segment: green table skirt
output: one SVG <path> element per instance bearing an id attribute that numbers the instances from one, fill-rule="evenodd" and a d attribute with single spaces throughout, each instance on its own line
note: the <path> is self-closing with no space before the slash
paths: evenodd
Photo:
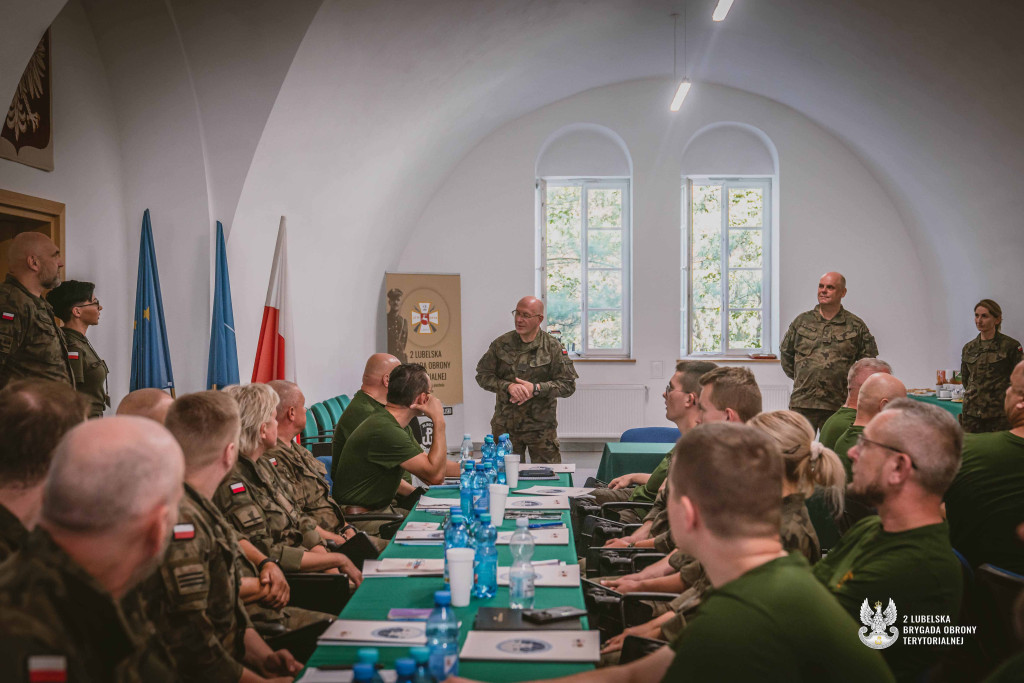
<path id="1" fill-rule="evenodd" d="M 373 578 L 365 580 L 352 597 L 340 615 L 343 619 L 385 620 L 391 608 L 424 608 L 433 606 L 433 592 L 444 588 L 443 579 L 436 577 L 408 577 L 404 578 Z M 485 661 L 460 661 L 460 675 L 483 681 L 522 681 L 562 676 L 593 669 L 593 665 L 574 663 L 536 663 Z M 473 628 L 476 611 L 481 606 L 509 607 L 508 586 L 499 586 L 496 596 L 488 600 L 472 598 L 469 606 L 454 609 L 462 625 L 460 631 L 460 649 L 469 631 Z M 582 588 L 536 587 L 535 607 L 540 608 L 567 605 L 584 608 Z M 309 660 L 308 666 L 335 665 L 350 665 L 355 663 L 357 647 L 333 645 L 323 645 L 318 647 Z M 443 558 L 443 546 L 403 546 L 392 541 L 381 554 L 381 558 Z M 570 563 L 576 563 L 575 549 L 571 543 L 563 546 L 536 545 L 533 560 L 557 559 Z M 391 669 L 395 659 L 408 656 L 408 647 L 379 647 L 380 662 Z M 444 517 L 414 510 L 405 521 L 442 521 Z M 431 497 L 451 498 L 454 506 L 458 504 L 458 490 L 436 490 L 428 493 Z M 498 545 L 499 566 L 511 565 L 509 545 Z M 559 475 L 559 486 L 571 486 L 571 474 L 565 473 Z M 520 488 L 541 484 L 554 486 L 552 482 L 521 482 Z M 512 530 L 516 527 L 512 520 L 505 520 L 500 530 Z M 570 515 L 565 511 L 562 516 L 572 538 Z"/>
<path id="2" fill-rule="evenodd" d="M 962 403 L 948 400 L 940 400 L 933 396 L 921 396 L 909 395 L 909 397 L 915 400 L 940 406 L 958 418 L 962 413 Z"/>
<path id="3" fill-rule="evenodd" d="M 622 475 L 636 472 L 651 473 L 674 446 L 674 443 L 607 442 L 604 447 L 602 458 L 597 473 L 597 479 L 609 484 L 612 479 Z"/>

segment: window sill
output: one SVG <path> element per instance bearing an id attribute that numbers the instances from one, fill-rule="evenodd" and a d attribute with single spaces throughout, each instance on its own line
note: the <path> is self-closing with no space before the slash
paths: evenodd
<path id="1" fill-rule="evenodd" d="M 621 358 L 585 357 L 570 357 L 574 364 L 576 363 L 623 363 L 634 364 L 637 362 L 635 358 Z"/>
<path id="2" fill-rule="evenodd" d="M 719 363 L 772 363 L 776 364 L 781 363 L 781 359 L 777 358 L 773 359 L 757 359 L 746 357 L 724 356 L 688 356 L 678 360 L 704 360 Z"/>

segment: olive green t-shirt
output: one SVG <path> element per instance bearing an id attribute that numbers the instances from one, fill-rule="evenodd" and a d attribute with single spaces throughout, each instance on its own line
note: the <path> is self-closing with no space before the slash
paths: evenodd
<path id="1" fill-rule="evenodd" d="M 343 449 L 348 438 L 359 425 L 368 417 L 386 412 L 386 408 L 362 390 L 358 390 L 344 411 L 336 424 L 332 442 L 332 466 L 331 470 L 332 478 L 336 476 L 337 464 Z"/>
<path id="2" fill-rule="evenodd" d="M 952 545 L 966 557 L 972 566 L 978 566 L 986 562 L 1019 574 L 1024 572 L 1024 546 L 1016 536 L 1016 527 L 1024 518 L 1024 439 L 1006 431 L 965 435 L 961 468 L 945 496 L 947 517 Z"/>
<path id="3" fill-rule="evenodd" d="M 856 409 L 844 406 L 838 409 L 831 417 L 829 417 L 821 428 L 818 440 L 827 447 L 834 449 L 837 441 L 846 429 L 851 426 L 856 417 Z"/>
<path id="4" fill-rule="evenodd" d="M 895 533 L 886 532 L 878 515 L 862 519 L 852 526 L 833 549 L 812 570 L 815 577 L 827 587 L 846 610 L 858 620 L 862 603 L 867 598 L 869 606 L 880 600 L 885 607 L 892 598 L 897 610 L 900 639 L 882 652 L 898 681 L 914 681 L 941 657 L 943 648 L 935 645 L 906 644 L 907 636 L 922 637 L 926 634 L 910 634 L 906 630 L 916 616 L 929 616 L 944 619 L 955 626 L 960 609 L 963 582 L 960 564 L 951 549 L 948 525 L 944 522 Z"/>
<path id="5" fill-rule="evenodd" d="M 344 505 L 356 505 L 372 509 L 380 509 L 390 504 L 396 493 L 404 471 L 401 466 L 405 461 L 423 452 L 421 447 L 390 413 L 386 411 L 382 414 L 373 415 L 364 420 L 349 436 L 339 459 L 337 473 L 345 475 L 335 480 L 332 494 L 338 503 Z"/>
<path id="6" fill-rule="evenodd" d="M 635 486 L 629 500 L 648 503 L 653 503 L 657 496 L 658 491 L 667 476 L 670 463 L 670 455 L 666 455 L 651 474 L 646 484 Z M 642 512 L 646 513 L 646 509 Z"/>
<path id="7" fill-rule="evenodd" d="M 864 432 L 864 426 L 860 426 L 850 425 L 837 440 L 833 449 L 839 457 L 843 464 L 846 474 L 848 483 L 852 481 L 852 461 L 848 455 L 848 451 L 856 444 L 857 438 Z"/>
<path id="8" fill-rule="evenodd" d="M 709 593 L 689 624 L 672 644 L 676 656 L 661 682 L 674 683 L 681 681 L 838 682 L 893 681 L 892 676 L 878 652 L 863 645 L 857 637 L 858 625 L 814 578 L 805 559 L 796 553 L 761 565 Z"/>

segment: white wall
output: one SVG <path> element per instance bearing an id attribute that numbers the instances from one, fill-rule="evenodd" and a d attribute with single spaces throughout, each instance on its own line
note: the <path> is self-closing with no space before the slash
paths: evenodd
<path id="1" fill-rule="evenodd" d="M 421 216 L 397 266 L 400 271 L 460 272 L 462 276 L 465 397 L 465 428 L 477 435 L 486 432 L 494 398 L 474 384 L 474 367 L 490 340 L 510 328 L 511 321 L 505 313 L 521 295 L 533 293 L 534 217 L 534 164 L 543 143 L 555 130 L 580 121 L 609 127 L 624 139 L 634 162 L 634 364 L 580 363 L 576 366 L 583 383 L 647 384 L 651 396 L 646 412 L 649 425 L 665 424 L 660 396 L 679 351 L 680 185 L 684 147 L 696 131 L 721 120 L 750 124 L 768 135 L 778 150 L 780 175 L 781 287 L 781 326 L 814 305 L 817 280 L 824 271 L 838 269 L 849 278 L 848 308 L 864 318 L 877 338 L 882 355 L 910 385 L 925 385 L 933 375 L 928 361 L 930 325 L 921 267 L 906 230 L 888 195 L 854 154 L 833 136 L 798 113 L 771 100 L 721 86 L 696 84 L 678 116 L 666 110 L 672 85 L 663 80 L 643 80 L 594 89 L 543 108 L 501 127 L 470 152 L 447 178 Z M 750 364 L 762 385 L 787 383 L 778 364 Z M 651 377 L 651 361 L 664 362 L 664 376 Z M 463 425 L 451 425 L 456 435 Z"/>
<path id="2" fill-rule="evenodd" d="M 54 85 L 53 114 L 54 118 L 55 170 L 48 172 L 0 159 L 0 188 L 66 203 L 66 278 L 96 282 L 96 294 L 104 306 L 100 324 L 89 333 L 90 341 L 111 366 L 110 391 L 115 401 L 127 391 L 129 378 L 134 291 L 134 281 L 129 285 L 125 272 L 137 256 L 128 247 L 121 187 L 123 179 L 115 111 L 98 49 L 84 11 L 78 0 L 71 0 L 54 20 L 52 34 Z M 127 358 L 123 363 L 110 361 Z"/>

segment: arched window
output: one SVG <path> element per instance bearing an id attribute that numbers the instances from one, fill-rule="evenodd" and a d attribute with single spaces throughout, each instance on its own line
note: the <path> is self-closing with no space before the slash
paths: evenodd
<path id="1" fill-rule="evenodd" d="M 683 356 L 701 355 L 738 356 L 753 353 L 771 353 L 776 344 L 777 314 L 773 314 L 773 292 L 778 292 L 775 276 L 774 195 L 777 191 L 777 156 L 773 143 L 760 131 L 742 123 L 720 123 L 704 128 L 693 136 L 683 152 L 683 196 L 681 350 Z"/>
<path id="2" fill-rule="evenodd" d="M 558 130 L 543 145 L 537 161 L 538 241 L 538 289 L 546 307 L 546 325 L 549 332 L 557 334 L 572 355 L 584 357 L 628 357 L 630 353 L 631 311 L 631 195 L 632 163 L 626 146 L 618 135 L 604 127 L 588 124 L 578 124 Z"/>

